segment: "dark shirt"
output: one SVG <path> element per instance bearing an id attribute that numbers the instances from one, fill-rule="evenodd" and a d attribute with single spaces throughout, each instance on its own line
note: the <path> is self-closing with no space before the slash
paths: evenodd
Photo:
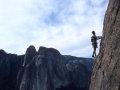
<path id="1" fill-rule="evenodd" d="M 93 43 L 97 43 L 97 39 L 96 35 L 95 35 L 91 37 L 91 42 Z"/>

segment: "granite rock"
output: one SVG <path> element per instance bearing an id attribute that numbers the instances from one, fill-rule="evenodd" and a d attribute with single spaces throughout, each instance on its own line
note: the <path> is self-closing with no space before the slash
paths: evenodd
<path id="1" fill-rule="evenodd" d="M 100 47 L 99 55 L 96 58 L 94 62 L 92 73 L 91 80 L 90 89 L 88 90 L 120 90 L 120 0 L 109 0 L 108 8 L 107 9 L 104 20 L 103 35 L 102 41 Z"/>

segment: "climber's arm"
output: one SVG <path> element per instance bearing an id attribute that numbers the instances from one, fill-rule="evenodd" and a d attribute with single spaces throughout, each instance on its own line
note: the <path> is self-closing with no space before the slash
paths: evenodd
<path id="1" fill-rule="evenodd" d="M 97 36 L 97 40 L 100 39 L 102 39 L 102 36 Z"/>

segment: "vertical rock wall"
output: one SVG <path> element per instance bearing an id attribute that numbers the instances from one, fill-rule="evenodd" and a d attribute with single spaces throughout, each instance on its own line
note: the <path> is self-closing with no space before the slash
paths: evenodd
<path id="1" fill-rule="evenodd" d="M 103 31 L 103 36 L 102 40 L 99 54 L 96 58 L 94 62 L 92 74 L 91 78 L 91 82 L 89 90 L 120 90 L 120 0 L 109 0 L 109 2 L 107 10 L 105 15 Z"/>

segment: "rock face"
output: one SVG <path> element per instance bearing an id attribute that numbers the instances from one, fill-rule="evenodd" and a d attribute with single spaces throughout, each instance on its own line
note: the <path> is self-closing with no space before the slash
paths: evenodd
<path id="1" fill-rule="evenodd" d="M 70 83 L 69 74 L 67 69 L 62 62 L 60 54 L 58 51 L 51 48 L 47 49 L 49 48 L 40 47 L 40 48 L 37 55 L 36 55 L 30 63 L 26 66 L 20 86 L 20 90 L 54 90 L 59 87 L 68 85 Z"/>
<path id="2" fill-rule="evenodd" d="M 13 54 L 9 54 L 4 51 L 5 50 L 0 50 L 0 90 L 88 90 L 90 79 L 91 72 L 88 70 L 90 66 L 86 63 L 89 62 L 90 61 L 84 58 L 80 58 L 80 60 L 78 60 L 77 57 L 67 56 L 66 55 L 64 56 L 60 54 L 58 50 L 52 48 L 40 47 L 37 53 L 35 47 L 31 45 L 27 49 L 25 55 L 18 56 L 18 55 Z M 89 67 L 86 66 L 88 65 Z M 69 68 L 68 66 L 69 64 Z"/>
<path id="3" fill-rule="evenodd" d="M 72 80 L 74 81 L 72 81 L 76 87 L 80 90 L 82 89 L 83 90 L 88 90 L 90 82 L 90 76 L 91 74 L 88 70 L 83 64 L 79 63 L 72 72 Z M 81 72 L 82 72 L 82 73 L 81 74 Z"/>
<path id="4" fill-rule="evenodd" d="M 102 40 L 99 54 L 95 60 L 94 63 L 91 79 L 90 89 L 88 90 L 120 90 L 120 0 L 109 0 L 109 2 L 108 7 L 106 12 L 104 21 L 103 36 Z"/>
<path id="5" fill-rule="evenodd" d="M 40 47 L 36 55 L 34 53 L 32 59 L 30 59 L 29 63 L 18 72 L 20 72 L 18 80 L 18 90 L 88 90 L 90 79 L 90 75 L 91 75 L 87 68 L 82 64 L 75 65 L 78 66 L 72 70 L 74 71 L 69 71 L 64 63 L 64 61 L 62 55 L 57 50 L 52 48 Z"/>
<path id="6" fill-rule="evenodd" d="M 18 56 L 14 54 L 7 54 L 5 51 L 1 50 L 0 51 L 0 90 L 15 90 L 17 80 L 17 76 L 19 68 L 22 66 L 24 55 Z"/>
<path id="7" fill-rule="evenodd" d="M 29 63 L 36 54 L 37 52 L 34 46 L 33 47 L 32 45 L 28 47 L 25 54 L 23 66 L 24 67 Z"/>
<path id="8" fill-rule="evenodd" d="M 37 53 L 35 47 L 31 45 L 31 46 L 28 47 L 25 54 L 24 59 L 24 61 L 22 65 L 19 70 L 17 77 L 17 83 L 16 86 L 18 90 L 22 79 L 25 68 L 28 63 L 30 63 L 30 60 L 31 62 L 33 58 L 36 54 Z"/>

